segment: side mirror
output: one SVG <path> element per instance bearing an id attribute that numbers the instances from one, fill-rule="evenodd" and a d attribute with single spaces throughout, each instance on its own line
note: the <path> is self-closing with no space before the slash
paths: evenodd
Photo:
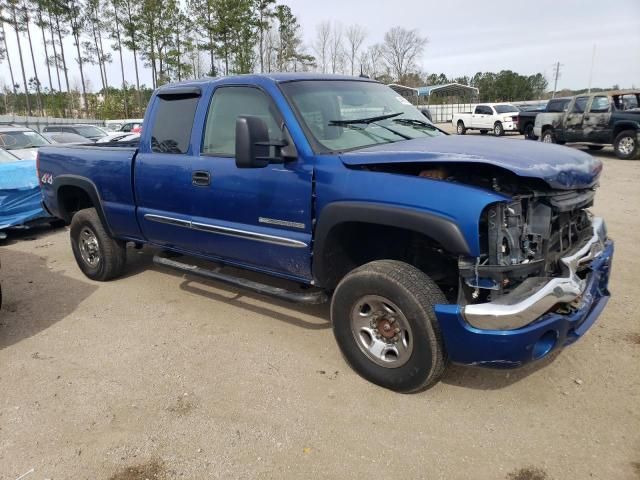
<path id="1" fill-rule="evenodd" d="M 285 158 L 289 159 L 297 157 L 297 152 L 285 126 L 284 131 L 285 139 L 277 141 L 270 140 L 267 125 L 261 118 L 254 116 L 239 116 L 236 120 L 236 166 L 239 168 L 261 168 L 265 167 L 270 163 L 283 163 Z M 272 147 L 275 153 L 272 156 Z"/>

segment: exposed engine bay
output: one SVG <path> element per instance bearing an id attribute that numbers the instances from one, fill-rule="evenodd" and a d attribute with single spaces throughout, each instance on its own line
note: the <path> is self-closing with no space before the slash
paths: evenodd
<path id="1" fill-rule="evenodd" d="M 536 277 L 552 277 L 561 273 L 559 260 L 582 246 L 592 236 L 591 215 L 587 209 L 593 205 L 595 188 L 576 190 L 552 190 L 543 180 L 532 178 L 523 178 L 503 169 L 481 164 L 431 165 L 404 164 L 400 165 L 376 165 L 373 170 L 407 174 L 443 181 L 462 183 L 496 191 L 512 196 L 510 201 L 491 204 L 483 213 L 479 224 L 481 256 L 475 259 L 459 259 L 458 266 L 461 283 L 458 292 L 459 304 L 478 303 L 493 301 L 510 292 L 527 278 Z"/>

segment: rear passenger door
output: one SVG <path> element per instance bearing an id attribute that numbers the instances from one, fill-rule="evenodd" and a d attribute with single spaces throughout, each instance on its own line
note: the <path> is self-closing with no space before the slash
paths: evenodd
<path id="1" fill-rule="evenodd" d="M 583 129 L 584 113 L 588 104 L 589 96 L 582 96 L 576 98 L 572 108 L 566 115 L 564 129 L 564 140 L 569 142 L 576 141 L 583 141 Z"/>
<path id="2" fill-rule="evenodd" d="M 154 243 L 188 251 L 192 242 L 191 217 L 192 187 L 192 167 L 194 151 L 191 145 L 191 134 L 200 95 L 200 88 L 175 88 L 173 92 L 159 93 L 153 100 L 149 114 L 150 118 L 149 133 L 141 138 L 139 152 L 135 160 L 134 179 L 138 220 L 144 235 L 148 240 Z"/>
<path id="3" fill-rule="evenodd" d="M 584 117 L 583 128 L 585 141 L 597 143 L 605 143 L 610 142 L 611 132 L 610 118 L 611 116 L 611 103 L 608 96 L 604 95 L 598 95 L 593 97 L 588 110 Z"/>

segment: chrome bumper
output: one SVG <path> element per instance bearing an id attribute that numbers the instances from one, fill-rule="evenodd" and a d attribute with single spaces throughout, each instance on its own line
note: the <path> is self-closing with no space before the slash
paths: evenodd
<path id="1" fill-rule="evenodd" d="M 573 254 L 561 259 L 565 276 L 561 277 L 529 278 L 510 293 L 493 302 L 468 305 L 463 308 L 462 315 L 471 326 L 481 329 L 494 330 L 510 330 L 524 327 L 542 316 L 558 304 L 568 303 L 579 301 L 587 285 L 587 280 L 579 278 L 577 274 L 580 268 L 601 254 L 604 249 L 607 236 L 605 222 L 600 218 L 594 218 L 592 223 L 593 234 L 586 244 Z"/>

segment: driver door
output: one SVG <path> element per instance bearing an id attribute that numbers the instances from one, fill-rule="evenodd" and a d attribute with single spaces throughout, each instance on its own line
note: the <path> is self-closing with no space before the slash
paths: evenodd
<path id="1" fill-rule="evenodd" d="M 577 97 L 574 103 L 571 111 L 567 113 L 564 127 L 565 133 L 565 141 L 571 142 L 574 141 L 583 141 L 583 128 L 584 114 L 589 99 L 586 95 L 581 97 Z"/>
<path id="2" fill-rule="evenodd" d="M 235 126 L 238 115 L 248 115 L 260 117 L 267 124 L 270 139 L 281 139 L 283 120 L 272 98 L 263 90 L 255 86 L 222 86 L 215 88 L 209 105 L 199 154 L 193 157 L 192 170 L 208 177 L 208 182 L 195 182 L 192 186 L 192 219 L 193 233 L 191 250 L 247 267 L 277 273 L 287 277 L 307 280 L 311 278 L 312 186 L 312 164 L 301 157 L 288 163 L 272 163 L 263 168 L 237 168 L 235 160 Z"/>

